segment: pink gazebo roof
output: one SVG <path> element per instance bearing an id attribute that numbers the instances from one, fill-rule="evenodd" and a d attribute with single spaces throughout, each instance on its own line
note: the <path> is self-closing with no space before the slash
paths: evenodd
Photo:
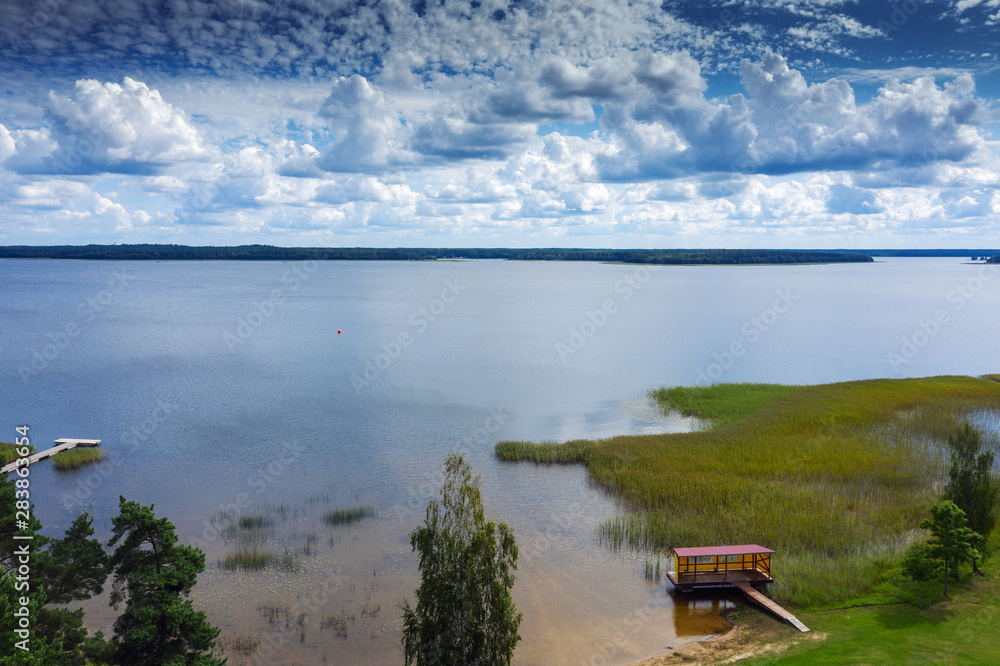
<path id="1" fill-rule="evenodd" d="M 721 556 L 728 555 L 759 554 L 769 554 L 776 551 L 754 544 L 747 544 L 743 545 L 738 545 L 703 547 L 677 548 L 674 549 L 676 556 L 683 557 Z"/>

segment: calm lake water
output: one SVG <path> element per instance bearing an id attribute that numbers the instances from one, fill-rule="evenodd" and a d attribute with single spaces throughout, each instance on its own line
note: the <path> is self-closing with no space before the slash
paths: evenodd
<path id="1" fill-rule="evenodd" d="M 58 533 L 85 507 L 93 512 L 101 536 L 107 537 L 119 495 L 148 504 L 175 523 L 181 540 L 204 548 L 209 566 L 192 595 L 227 638 L 264 638 L 257 654 L 274 663 L 401 664 L 399 601 L 420 583 L 407 535 L 422 519 L 427 497 L 438 492 L 446 453 L 461 449 L 482 478 L 488 516 L 512 523 L 522 554 L 515 599 L 524 616 L 516 664 L 625 663 L 726 629 L 717 612 L 731 600 L 721 597 L 679 602 L 643 577 L 643 557 L 604 551 L 594 540 L 595 525 L 621 508 L 588 483 L 583 468 L 501 464 L 491 454 L 497 439 L 564 440 L 689 429 L 691 423 L 659 415 L 644 398 L 648 388 L 705 381 L 815 383 L 868 378 L 1000 372 L 1000 270 L 953 259 L 890 259 L 872 264 L 763 267 L 642 267 L 591 263 L 461 262 L 199 263 L 0 261 L 0 440 L 12 440 L 15 426 L 26 423 L 39 449 L 59 437 L 101 438 L 110 462 L 71 473 L 56 473 L 48 462 L 32 468 L 35 511 L 51 533 Z M 238 545 L 220 531 L 226 510 L 266 515 L 273 523 L 263 547 L 293 557 L 298 571 L 224 572 L 216 562 Z M 347 527 L 328 527 L 321 518 L 330 508 L 374 504 L 378 516 Z M 88 626 L 107 630 L 114 616 L 102 601 L 87 604 Z M 252 663 L 254 658 L 231 652 L 231 663 Z"/>

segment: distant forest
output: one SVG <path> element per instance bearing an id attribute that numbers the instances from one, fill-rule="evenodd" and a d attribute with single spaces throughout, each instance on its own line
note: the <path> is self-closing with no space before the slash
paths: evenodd
<path id="1" fill-rule="evenodd" d="M 497 259 L 535 261 L 583 261 L 652 264 L 781 264 L 849 262 L 872 262 L 872 258 L 866 254 L 844 251 L 770 250 L 640 250 L 557 249 L 406 248 L 290 248 L 261 245 L 247 245 L 230 247 L 151 244 L 126 245 L 46 246 L 0 246 L 0 258 L 18 259 L 113 260 L 187 260 L 297 261 L 304 260 L 398 260 Z"/>

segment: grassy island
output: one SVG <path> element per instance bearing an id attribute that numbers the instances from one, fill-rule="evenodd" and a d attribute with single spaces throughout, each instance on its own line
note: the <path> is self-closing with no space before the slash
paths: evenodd
<path id="1" fill-rule="evenodd" d="M 74 470 L 91 463 L 101 461 L 105 457 L 105 453 L 102 449 L 94 447 L 78 447 L 57 453 L 52 459 L 57 470 L 63 471 Z"/>
<path id="2" fill-rule="evenodd" d="M 779 552 L 773 596 L 782 602 L 809 609 L 899 600 L 898 562 L 911 542 L 927 538 L 917 526 L 940 496 L 947 473 L 946 438 L 962 424 L 1000 415 L 1000 376 L 959 377 L 859 381 L 813 386 L 742 384 L 667 388 L 651 392 L 662 408 L 702 419 L 703 428 L 695 432 L 617 437 L 594 441 L 579 440 L 558 445 L 500 441 L 495 450 L 499 459 L 585 464 L 592 479 L 624 501 L 630 512 L 604 522 L 598 529 L 602 543 L 660 553 L 676 546 L 761 543 Z"/>

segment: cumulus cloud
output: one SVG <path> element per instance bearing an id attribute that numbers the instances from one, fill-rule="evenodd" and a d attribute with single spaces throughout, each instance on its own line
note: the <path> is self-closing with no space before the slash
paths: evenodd
<path id="1" fill-rule="evenodd" d="M 695 61 L 680 53 L 668 64 L 660 57 L 659 78 L 641 77 L 642 69 L 635 65 L 632 74 L 638 87 L 630 99 L 607 106 L 601 126 L 614 137 L 619 150 L 599 159 L 602 177 L 614 180 L 639 180 L 682 176 L 691 172 L 789 173 L 827 169 L 860 169 L 876 164 L 909 164 L 967 160 L 986 147 L 979 130 L 989 117 L 983 103 L 975 97 L 973 79 L 965 73 L 940 86 L 928 76 L 909 83 L 891 79 L 879 90 L 876 99 L 859 106 L 849 83 L 837 79 L 811 84 L 780 55 L 769 53 L 757 62 L 746 60 L 741 63 L 741 73 L 747 94 L 737 93 L 724 102 L 714 102 L 703 97 L 704 84 Z"/>
<path id="2" fill-rule="evenodd" d="M 921 4 L 921 22 L 907 36 L 946 20 L 968 32 L 976 53 L 922 43 L 926 58 L 914 62 L 903 32 L 884 41 L 867 6 L 855 0 L 761 0 L 666 4 L 656 0 L 483 0 L 188 4 L 185 11 L 164 12 L 160 0 L 29 4 L 0 0 L 0 14 L 7 19 L 0 51 L 16 92 L 0 100 L 0 216 L 83 221 L 135 239 L 148 230 L 204 224 L 248 240 L 288 232 L 333 241 L 333 234 L 392 234 L 419 244 L 431 234 L 485 234 L 492 243 L 512 229 L 537 241 L 598 232 L 611 244 L 623 233 L 640 245 L 657 245 L 664 235 L 715 234 L 726 240 L 758 236 L 766 229 L 800 234 L 915 227 L 982 224 L 995 214 L 1000 186 L 1000 157 L 984 131 L 992 112 L 970 73 L 988 98 L 993 90 L 987 67 L 995 39 L 977 28 L 1000 8 L 999 0 L 958 0 L 945 7 Z M 51 79 L 33 86 L 38 71 Z"/>
<path id="3" fill-rule="evenodd" d="M 85 79 L 77 81 L 72 94 L 67 97 L 50 92 L 46 101 L 45 112 L 48 125 L 35 136 L 26 138 L 25 152 L 18 150 L 19 157 L 23 157 L 21 169 L 70 174 L 113 173 L 153 173 L 163 168 L 180 162 L 206 159 L 210 152 L 202 145 L 198 132 L 188 121 L 184 113 L 163 100 L 158 91 L 149 89 L 144 83 L 126 77 L 122 84 Z M 50 139 L 55 144 L 51 153 L 30 155 L 28 146 L 45 144 Z"/>
<path id="4" fill-rule="evenodd" d="M 353 75 L 349 77 L 340 77 L 334 84 L 330 94 L 319 111 L 319 115 L 327 121 L 335 136 L 335 141 L 318 156 L 317 163 L 324 170 L 336 172 L 350 172 L 355 171 L 378 172 L 411 164 L 416 160 L 408 147 L 407 130 L 403 125 L 399 114 L 389 107 L 382 92 L 373 88 L 363 76 Z"/>

